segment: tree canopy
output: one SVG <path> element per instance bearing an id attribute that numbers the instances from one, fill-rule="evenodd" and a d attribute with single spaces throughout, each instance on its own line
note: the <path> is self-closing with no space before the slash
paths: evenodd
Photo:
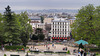
<path id="1" fill-rule="evenodd" d="M 15 14 L 15 13 L 11 11 L 10 6 L 6 6 L 8 7 L 4 9 L 6 9 L 4 13 L 4 15 L 0 14 L 0 36 L 1 44 L 7 43 L 11 44 L 10 43 L 14 44 L 18 44 L 23 43 L 23 44 L 25 47 L 27 43 L 31 34 L 32 34 L 32 26 L 30 24 L 29 22 L 28 24 L 29 20 L 27 14 L 27 12 L 23 12 L 19 14 Z"/>
<path id="2" fill-rule="evenodd" d="M 79 10 L 77 16 L 76 14 L 76 19 L 74 23 L 71 25 L 72 29 L 72 34 L 74 39 L 75 37 L 75 40 L 78 40 L 83 39 L 87 41 L 91 44 L 95 44 L 99 46 L 100 42 L 100 26 L 99 28 L 100 24 L 100 15 L 99 17 L 100 13 L 100 6 L 95 7 L 91 4 L 90 4 L 86 6 L 84 6 Z"/>

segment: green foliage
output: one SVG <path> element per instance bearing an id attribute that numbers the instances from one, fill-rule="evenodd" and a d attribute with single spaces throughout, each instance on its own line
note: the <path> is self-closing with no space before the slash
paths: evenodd
<path id="1" fill-rule="evenodd" d="M 70 51 L 68 49 L 67 54 L 70 54 Z"/>
<path id="2" fill-rule="evenodd" d="M 0 44 L 3 44 L 5 38 L 3 37 L 4 33 L 4 25 L 3 21 L 4 23 L 3 16 L 0 12 Z"/>
<path id="3" fill-rule="evenodd" d="M 44 40 L 45 36 L 43 33 L 43 29 L 39 28 L 36 28 L 35 33 L 35 35 L 34 33 L 31 39 L 34 40 Z"/>
<path id="4" fill-rule="evenodd" d="M 32 31 L 32 26 L 28 23 L 29 21 L 27 14 L 27 12 L 25 12 L 21 13 L 19 16 L 18 14 L 20 25 L 20 37 L 24 46 L 26 46 L 27 43 L 31 34 L 32 34 L 33 30 Z"/>
<path id="5" fill-rule="evenodd" d="M 100 51 L 100 48 L 90 48 L 90 51 L 95 52 Z"/>
<path id="6" fill-rule="evenodd" d="M 24 48 L 24 46 L 5 46 L 5 49 L 8 50 L 16 50 Z"/>
<path id="7" fill-rule="evenodd" d="M 33 35 L 31 39 L 34 40 L 38 40 L 38 36 L 34 34 Z"/>
<path id="8" fill-rule="evenodd" d="M 4 56 L 7 56 L 5 53 Z"/>
<path id="9" fill-rule="evenodd" d="M 45 22 L 44 21 L 44 17 L 43 16 L 39 16 L 41 17 L 41 23 Z"/>
<path id="10" fill-rule="evenodd" d="M 6 11 L 4 13 L 4 32 L 5 42 L 10 43 L 14 43 L 14 44 L 22 42 L 21 41 L 19 37 L 21 35 L 19 34 L 20 30 L 19 32 L 19 26 L 18 21 L 16 17 L 16 14 L 12 13 L 12 12 L 9 6 L 7 6 Z"/>
<path id="11" fill-rule="evenodd" d="M 36 27 L 35 34 L 39 34 L 43 33 L 43 29 L 39 28 L 37 28 Z"/>
<path id="12" fill-rule="evenodd" d="M 44 34 L 38 34 L 38 39 L 40 40 L 44 40 L 45 37 Z"/>
<path id="13" fill-rule="evenodd" d="M 15 14 L 15 13 L 11 11 L 10 6 L 6 6 L 8 7 L 4 9 L 6 9 L 4 13 L 4 15 L 0 14 L 0 44 L 9 43 L 10 45 L 10 43 L 14 44 L 18 44 L 23 43 L 23 44 L 25 47 L 29 39 L 30 35 L 31 35 L 33 30 L 32 29 L 32 25 L 31 27 L 30 23 L 27 23 L 31 20 L 28 19 L 27 12 L 24 12 L 20 14 Z"/>
<path id="14" fill-rule="evenodd" d="M 71 25 L 72 29 L 72 35 L 74 39 L 75 37 L 75 40 L 80 40 L 82 36 L 82 39 L 88 41 L 90 45 L 91 44 L 96 44 L 99 48 L 100 46 L 100 6 L 96 7 L 95 7 L 91 4 L 88 5 L 83 7 L 79 10 L 77 16 L 76 14 L 76 18 L 75 22 Z"/>

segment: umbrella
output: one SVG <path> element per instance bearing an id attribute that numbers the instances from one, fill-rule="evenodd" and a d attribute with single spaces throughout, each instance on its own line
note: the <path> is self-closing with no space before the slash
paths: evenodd
<path id="1" fill-rule="evenodd" d="M 82 45 L 88 44 L 89 43 L 83 40 L 78 40 L 80 41 L 76 41 L 75 43 L 80 44 L 82 43 Z"/>

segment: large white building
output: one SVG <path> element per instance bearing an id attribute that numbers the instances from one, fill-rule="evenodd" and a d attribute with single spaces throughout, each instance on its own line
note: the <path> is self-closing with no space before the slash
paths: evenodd
<path id="1" fill-rule="evenodd" d="M 66 39 L 64 40 L 69 39 L 71 38 L 69 38 L 70 36 L 70 21 L 66 18 L 59 18 L 55 17 L 52 21 L 51 26 L 51 38 L 54 40 L 60 40 L 58 39 L 62 40 Z"/>

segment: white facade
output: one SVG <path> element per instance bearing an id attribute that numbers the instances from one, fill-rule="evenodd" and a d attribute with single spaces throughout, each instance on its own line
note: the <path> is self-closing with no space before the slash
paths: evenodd
<path id="1" fill-rule="evenodd" d="M 52 19 L 51 28 L 51 37 L 65 37 L 63 38 L 68 37 L 70 36 L 70 21 L 64 18 L 57 18 L 55 17 L 53 21 Z"/>

